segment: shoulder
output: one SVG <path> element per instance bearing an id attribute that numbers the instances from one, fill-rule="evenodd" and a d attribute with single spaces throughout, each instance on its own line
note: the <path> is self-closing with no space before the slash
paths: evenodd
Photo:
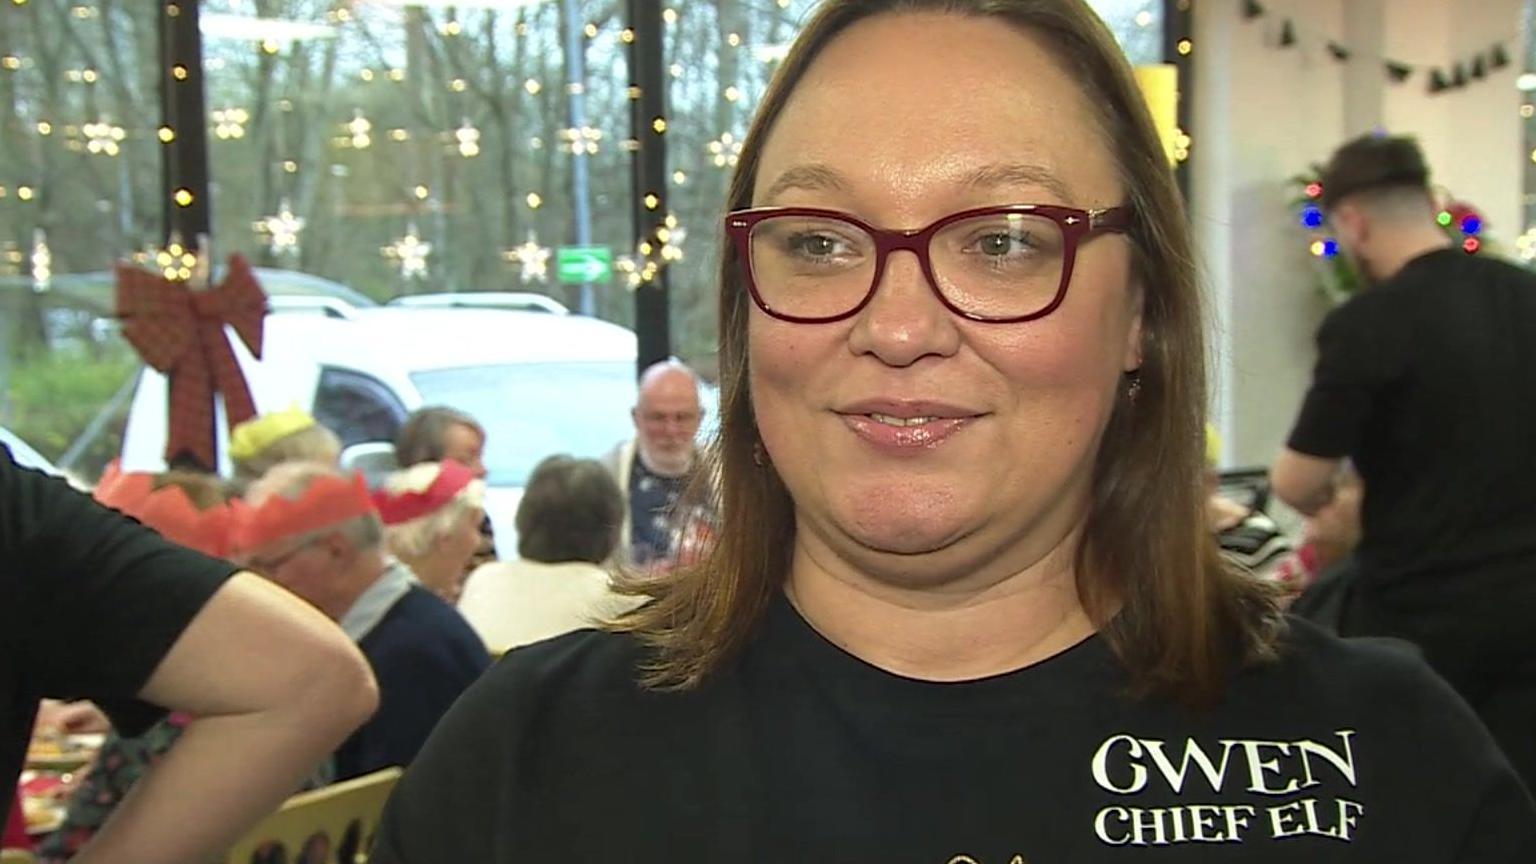
<path id="1" fill-rule="evenodd" d="M 605 701 L 639 698 L 645 691 L 639 681 L 646 653 L 634 636 L 591 629 L 583 629 L 509 651 L 486 675 L 480 685 L 489 701 L 525 705 L 541 704 L 549 708 L 558 708 L 563 704 L 599 699 Z"/>
<path id="2" fill-rule="evenodd" d="M 1280 659 L 1268 667 L 1249 671 L 1252 680 L 1237 683 L 1236 697 L 1252 697 L 1255 704 L 1268 704 L 1281 714 L 1301 718 L 1327 718 L 1341 728 L 1357 729 L 1362 745 L 1396 761 L 1394 771 L 1403 771 L 1402 779 L 1445 771 L 1469 782 L 1475 773 L 1485 779 L 1510 771 L 1496 744 L 1468 705 L 1424 661 L 1414 646 L 1396 640 L 1344 639 L 1327 633 L 1308 621 L 1292 618 L 1282 641 Z"/>
<path id="3" fill-rule="evenodd" d="M 484 656 L 484 645 L 460 613 L 432 593 L 418 585 L 412 587 L 393 605 L 380 623 L 360 641 L 359 645 L 372 660 L 381 654 L 396 653 L 458 655 L 469 651 L 471 657 Z"/>

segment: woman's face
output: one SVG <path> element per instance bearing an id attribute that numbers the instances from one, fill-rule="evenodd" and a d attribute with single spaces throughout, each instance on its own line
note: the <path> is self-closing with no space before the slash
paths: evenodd
<path id="1" fill-rule="evenodd" d="M 814 554 L 828 553 L 864 571 L 922 583 L 947 581 L 978 570 L 1017 572 L 1043 558 L 1076 528 L 1084 517 L 1095 449 L 1128 372 L 1140 364 L 1140 295 L 1130 281 L 1131 246 L 1119 235 L 1097 235 L 1081 244 L 1065 302 L 1048 316 L 1022 324 L 981 324 L 956 317 L 935 298 L 913 254 L 892 254 L 873 299 L 855 317 L 834 323 L 798 324 L 773 319 L 754 306 L 749 325 L 751 385 L 759 433 L 795 502 L 800 540 Z M 752 206 L 803 206 L 839 209 L 883 228 L 915 229 L 963 209 L 1025 203 L 1104 209 L 1125 203 L 1115 164 L 1084 94 L 1038 38 L 997 21 L 956 15 L 905 13 L 866 19 L 838 36 L 813 62 L 764 144 Z"/>

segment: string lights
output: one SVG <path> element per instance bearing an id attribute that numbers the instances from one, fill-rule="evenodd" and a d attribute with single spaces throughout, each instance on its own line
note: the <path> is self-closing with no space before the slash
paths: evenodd
<path id="1" fill-rule="evenodd" d="M 408 280 L 423 278 L 427 275 L 428 269 L 427 261 L 432 251 L 432 244 L 421 239 L 416 225 L 413 221 L 408 223 L 405 234 L 381 250 L 385 257 L 397 262 L 402 276 Z"/>
<path id="2" fill-rule="evenodd" d="M 521 283 L 526 284 L 533 282 L 543 283 L 547 281 L 548 269 L 548 262 L 553 250 L 538 243 L 534 232 L 530 231 L 526 241 L 518 246 L 504 251 L 503 255 L 506 260 L 519 265 Z"/>

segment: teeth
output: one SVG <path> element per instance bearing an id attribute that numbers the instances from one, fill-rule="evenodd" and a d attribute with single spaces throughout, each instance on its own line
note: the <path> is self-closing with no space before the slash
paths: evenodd
<path id="1" fill-rule="evenodd" d="M 869 415 L 873 420 L 884 425 L 902 427 L 919 425 L 937 420 L 937 417 L 923 417 L 903 418 L 877 413 L 873 413 Z"/>

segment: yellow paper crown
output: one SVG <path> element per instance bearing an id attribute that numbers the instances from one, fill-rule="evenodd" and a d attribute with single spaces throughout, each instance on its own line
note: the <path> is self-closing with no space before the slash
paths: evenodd
<path id="1" fill-rule="evenodd" d="M 231 433 L 229 452 L 232 459 L 243 461 L 253 458 L 275 442 L 294 433 L 318 424 L 313 416 L 294 405 L 286 410 L 266 414 L 240 424 Z"/>
<path id="2" fill-rule="evenodd" d="M 1214 425 L 1207 423 L 1205 427 L 1205 459 L 1208 467 L 1215 467 L 1220 461 L 1222 449 L 1222 439 Z"/>

